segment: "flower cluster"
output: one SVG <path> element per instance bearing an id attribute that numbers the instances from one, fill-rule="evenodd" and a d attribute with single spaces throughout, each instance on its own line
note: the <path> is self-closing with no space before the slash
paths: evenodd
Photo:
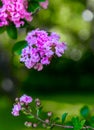
<path id="1" fill-rule="evenodd" d="M 14 106 L 12 110 L 12 114 L 15 116 L 19 116 L 19 113 L 21 109 L 22 111 L 22 106 L 24 105 L 28 106 L 27 105 L 32 102 L 33 98 L 32 100 L 32 97 L 28 96 L 24 94 L 24 95 L 19 98 L 16 98 L 16 104 L 14 104 Z"/>
<path id="2" fill-rule="evenodd" d="M 26 40 L 28 44 L 28 46 L 23 49 L 22 48 L 22 52 L 20 60 L 22 63 L 23 61 L 25 65 L 28 69 L 33 68 L 39 71 L 43 69 L 43 65 L 47 65 L 50 64 L 51 60 L 54 56 L 61 57 L 64 52 L 66 49 L 67 48 L 65 43 L 63 42 L 58 41 L 60 40 L 60 36 L 54 32 L 50 33 L 50 34 L 43 30 L 41 30 L 37 29 L 32 31 L 27 34 Z"/>
<path id="3" fill-rule="evenodd" d="M 5 0 L 2 0 L 2 4 L 3 4 L 1 8 L 0 9 L 0 27 L 1 27 L 9 25 L 9 22 L 13 22 L 17 28 L 24 25 L 24 20 L 22 19 L 26 19 L 25 20 L 30 22 L 31 20 L 32 22 L 33 16 L 32 18 L 32 13 L 27 11 L 28 7 L 28 0 L 7 0 L 9 1 Z M 47 8 L 48 4 L 48 0 L 44 1 L 46 2 L 40 2 L 40 6 L 45 9 Z"/>
<path id="4" fill-rule="evenodd" d="M 30 103 L 32 102 L 32 97 L 28 96 L 24 94 L 24 95 L 19 98 L 16 98 L 15 100 L 16 104 L 14 104 L 14 106 L 12 110 L 12 115 L 15 116 L 19 116 L 19 114 L 20 110 L 23 114 L 28 115 L 27 118 L 29 117 L 30 118 L 35 120 L 33 120 L 25 121 L 24 125 L 27 127 L 30 127 L 35 128 L 41 124 L 42 124 L 44 128 L 45 128 L 50 125 L 51 121 L 50 123 L 53 113 L 50 111 L 45 113 L 45 118 L 44 120 L 39 117 L 40 114 L 44 114 L 44 112 L 42 110 L 43 107 L 41 106 L 41 102 L 39 98 L 35 98 L 37 99 L 33 100 L 32 107 Z"/>

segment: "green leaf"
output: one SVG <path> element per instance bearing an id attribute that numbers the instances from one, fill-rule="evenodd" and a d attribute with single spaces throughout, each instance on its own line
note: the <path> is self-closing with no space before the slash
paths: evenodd
<path id="1" fill-rule="evenodd" d="M 89 120 L 90 125 L 93 127 L 94 127 L 94 116 L 91 116 Z"/>
<path id="2" fill-rule="evenodd" d="M 0 0 L 0 8 L 2 6 L 2 2 Z"/>
<path id="3" fill-rule="evenodd" d="M 72 121 L 74 128 L 74 130 L 81 130 L 85 123 L 85 120 L 80 121 L 78 117 L 74 117 L 73 116 Z"/>
<path id="4" fill-rule="evenodd" d="M 37 109 L 37 116 L 39 116 L 41 114 L 43 107 L 42 106 L 38 108 Z"/>
<path id="5" fill-rule="evenodd" d="M 4 32 L 5 31 L 5 27 L 0 27 L 0 34 Z"/>
<path id="6" fill-rule="evenodd" d="M 60 119 L 61 118 L 57 117 L 53 119 L 53 123 L 54 121 L 55 123 L 59 121 Z"/>
<path id="7" fill-rule="evenodd" d="M 26 33 L 29 33 L 27 32 L 31 31 L 35 29 L 35 27 L 31 25 L 27 25 L 26 29 Z"/>
<path id="8" fill-rule="evenodd" d="M 45 2 L 47 0 L 39 0 L 39 2 Z"/>
<path id="9" fill-rule="evenodd" d="M 12 52 L 16 54 L 20 55 L 23 48 L 24 48 L 28 45 L 26 41 L 24 40 L 22 41 L 20 41 L 16 43 L 15 44 L 13 47 Z"/>
<path id="10" fill-rule="evenodd" d="M 12 23 L 8 26 L 6 26 L 6 30 L 9 37 L 13 39 L 17 39 L 17 29 L 13 23 Z"/>
<path id="11" fill-rule="evenodd" d="M 64 113 L 62 116 L 62 122 L 63 124 L 65 120 L 68 114 L 69 113 Z"/>
<path id="12" fill-rule="evenodd" d="M 51 130 L 51 126 L 47 126 L 46 128 Z"/>
<path id="13" fill-rule="evenodd" d="M 88 117 L 90 113 L 90 108 L 89 110 L 88 106 L 84 106 L 80 111 L 80 114 L 85 118 L 87 118 Z"/>
<path id="14" fill-rule="evenodd" d="M 35 117 L 33 115 L 29 115 L 28 117 L 27 115 L 27 118 L 32 119 Z"/>
<path id="15" fill-rule="evenodd" d="M 87 120 L 82 120 L 80 123 L 80 124 L 81 130 L 84 125 L 86 121 Z"/>
<path id="16" fill-rule="evenodd" d="M 34 12 L 40 7 L 38 2 L 33 2 L 33 0 L 31 4 L 31 2 L 29 2 L 28 7 L 28 12 Z"/>
<path id="17" fill-rule="evenodd" d="M 94 116 L 91 116 L 90 121 L 94 123 Z"/>
<path id="18" fill-rule="evenodd" d="M 72 121 L 74 128 L 74 130 L 80 130 L 79 122 L 79 118 L 78 117 L 74 117 L 73 116 Z"/>

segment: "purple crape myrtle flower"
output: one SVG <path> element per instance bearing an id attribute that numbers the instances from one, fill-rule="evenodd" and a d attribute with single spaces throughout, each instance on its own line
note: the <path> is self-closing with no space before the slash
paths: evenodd
<path id="1" fill-rule="evenodd" d="M 12 110 L 12 115 L 17 116 L 19 116 L 19 111 L 21 110 L 21 106 L 20 103 L 16 103 L 18 104 L 15 104 Z"/>
<path id="2" fill-rule="evenodd" d="M 17 99 L 15 100 L 16 102 L 14 105 L 14 106 L 11 113 L 13 114 L 11 115 L 18 116 L 19 116 L 19 113 L 22 109 L 23 111 L 23 105 L 27 105 L 32 102 L 33 98 L 32 100 L 32 97 L 29 96 L 25 94 L 19 98 L 15 98 Z"/>
<path id="3" fill-rule="evenodd" d="M 64 42 L 60 42 L 60 36 L 54 32 L 50 33 L 50 36 L 49 33 L 43 30 L 37 29 L 35 30 L 34 30 L 28 33 L 25 40 L 26 40 L 28 44 L 27 47 L 23 48 L 22 51 L 20 61 L 24 63 L 27 68 L 29 69 L 33 68 L 39 71 L 41 71 L 42 70 L 44 65 L 49 65 L 51 61 L 51 60 L 54 56 L 61 57 L 64 53 L 67 48 L 66 44 Z"/>
<path id="4" fill-rule="evenodd" d="M 28 96 L 24 94 L 24 95 L 20 97 L 20 103 L 23 103 L 27 105 L 32 102 L 33 98 L 32 100 L 32 97 Z"/>

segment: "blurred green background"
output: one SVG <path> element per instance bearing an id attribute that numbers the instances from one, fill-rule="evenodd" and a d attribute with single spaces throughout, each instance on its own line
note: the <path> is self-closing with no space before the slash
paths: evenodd
<path id="1" fill-rule="evenodd" d="M 60 115 L 64 112 L 69 112 L 70 115 L 75 114 L 79 114 L 79 109 L 85 104 L 93 107 L 94 91 L 94 0 L 50 0 L 48 10 L 42 10 L 35 15 L 33 20 L 31 24 L 37 28 L 44 29 L 48 31 L 54 31 L 61 35 L 61 41 L 65 41 L 68 47 L 68 48 L 64 55 L 60 58 L 55 58 L 49 66 L 44 67 L 44 71 L 38 72 L 35 70 L 27 70 L 23 65 L 19 63 L 19 57 L 12 54 L 12 47 L 16 41 L 10 39 L 5 32 L 2 34 L 0 34 L 0 130 L 26 130 L 25 125 L 24 127 L 23 122 L 27 119 L 25 118 L 18 117 L 16 118 L 12 117 L 11 113 L 12 105 L 15 97 L 20 95 L 24 93 L 28 94 L 34 97 L 39 97 L 43 102 L 45 108 L 44 109 L 48 111 L 51 110 L 55 112 L 55 114 Z M 19 36 L 17 41 L 23 40 L 26 35 L 25 29 L 19 29 Z"/>

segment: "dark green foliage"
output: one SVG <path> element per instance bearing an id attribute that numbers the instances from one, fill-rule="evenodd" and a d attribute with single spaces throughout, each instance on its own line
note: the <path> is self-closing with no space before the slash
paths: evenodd
<path id="1" fill-rule="evenodd" d="M 27 42 L 24 40 L 22 41 L 20 41 L 16 43 L 15 44 L 13 47 L 12 52 L 13 50 L 13 53 L 20 55 L 23 48 L 27 46 Z"/>
<path id="2" fill-rule="evenodd" d="M 82 129 L 83 125 L 84 127 L 85 121 L 85 120 L 80 121 L 78 117 L 74 117 L 73 116 L 72 121 L 74 128 L 74 130 L 78 130 Z"/>
<path id="3" fill-rule="evenodd" d="M 28 11 L 30 12 L 34 12 L 33 13 L 38 9 L 40 8 L 39 2 L 45 2 L 45 0 L 33 0 L 29 1 L 28 7 Z"/>
<path id="4" fill-rule="evenodd" d="M 0 8 L 2 6 L 2 2 L 0 0 Z"/>
<path id="5" fill-rule="evenodd" d="M 34 12 L 40 7 L 38 2 L 29 2 L 28 7 L 28 11 L 30 12 Z"/>
<path id="6" fill-rule="evenodd" d="M 4 32 L 5 31 L 5 27 L 0 27 L 0 34 Z"/>
<path id="7" fill-rule="evenodd" d="M 34 0 L 32 1 L 41 2 L 45 2 L 47 0 Z"/>
<path id="8" fill-rule="evenodd" d="M 37 116 L 41 116 L 40 115 L 42 112 L 43 107 L 41 106 L 42 107 L 37 108 L 39 107 L 36 108 L 37 112 Z"/>
<path id="9" fill-rule="evenodd" d="M 6 27 L 6 30 L 9 37 L 13 39 L 17 39 L 17 29 L 13 23 L 10 24 L 10 25 Z"/>
<path id="10" fill-rule="evenodd" d="M 62 116 L 62 122 L 63 124 L 65 120 L 68 114 L 69 113 L 64 113 Z"/>
<path id="11" fill-rule="evenodd" d="M 84 118 L 88 118 L 89 114 L 90 114 L 90 110 L 88 106 L 84 106 L 80 111 L 80 113 Z"/>

